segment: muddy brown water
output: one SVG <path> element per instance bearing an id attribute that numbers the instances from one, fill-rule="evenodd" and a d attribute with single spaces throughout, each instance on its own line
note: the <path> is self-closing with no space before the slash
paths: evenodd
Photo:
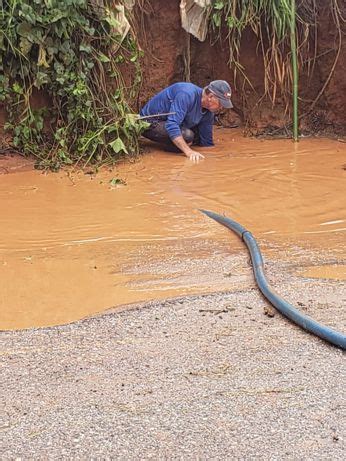
<path id="1" fill-rule="evenodd" d="M 327 248 L 335 257 L 336 264 L 302 269 L 297 275 L 345 280 L 345 265 L 346 201 L 345 179 L 346 145 L 335 140 L 319 139 L 302 139 L 297 145 L 288 140 L 260 140 L 243 138 L 239 132 L 232 130 L 216 130 L 217 147 L 201 150 L 207 157 L 200 164 L 193 164 L 182 156 L 156 151 L 147 154 L 136 163 L 119 166 L 112 171 L 101 171 L 95 177 L 78 172 L 46 174 L 32 170 L 13 169 L 12 174 L 0 174 L 1 220 L 0 253 L 0 275 L 2 282 L 0 301 L 0 330 L 46 326 L 67 323 L 112 307 L 134 302 L 192 293 L 208 292 L 230 288 L 227 278 L 215 285 L 209 266 L 210 253 L 216 258 L 227 257 L 229 245 L 233 251 L 242 249 L 242 244 L 222 227 L 199 213 L 200 207 L 228 215 L 250 230 L 265 247 L 266 242 L 278 245 L 298 245 L 316 250 Z M 115 184 L 115 179 L 122 179 L 127 185 Z M 195 270 L 199 260 L 202 270 Z"/>

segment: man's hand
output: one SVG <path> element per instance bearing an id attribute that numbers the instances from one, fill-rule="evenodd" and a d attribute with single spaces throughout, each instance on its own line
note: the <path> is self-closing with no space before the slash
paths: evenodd
<path id="1" fill-rule="evenodd" d="M 200 153 L 191 149 L 189 145 L 187 144 L 182 136 L 178 136 L 172 140 L 175 145 L 180 149 L 185 156 L 189 158 L 192 162 L 197 163 L 202 159 L 204 159 L 204 156 Z"/>
<path id="2" fill-rule="evenodd" d="M 191 162 L 197 163 L 201 160 L 205 158 L 202 154 L 196 151 L 190 150 L 189 152 L 185 153 L 186 157 L 188 157 Z"/>

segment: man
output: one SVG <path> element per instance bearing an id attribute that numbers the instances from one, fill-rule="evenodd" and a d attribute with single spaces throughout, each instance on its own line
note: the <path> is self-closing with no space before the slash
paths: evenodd
<path id="1" fill-rule="evenodd" d="M 154 96 L 140 111 L 140 115 L 147 117 L 151 125 L 142 135 L 149 139 L 163 144 L 170 150 L 181 152 L 193 162 L 197 162 L 205 156 L 189 147 L 193 144 L 203 146 L 214 146 L 212 129 L 214 118 L 214 114 L 223 108 L 232 108 L 230 84 L 223 80 L 215 80 L 203 89 L 191 83 L 182 82 L 171 85 Z M 151 120 L 150 115 L 155 116 Z"/>

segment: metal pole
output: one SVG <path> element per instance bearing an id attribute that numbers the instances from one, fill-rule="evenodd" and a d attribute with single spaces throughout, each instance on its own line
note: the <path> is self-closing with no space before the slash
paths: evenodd
<path id="1" fill-rule="evenodd" d="M 290 33 L 291 44 L 292 64 L 292 74 L 293 82 L 292 80 L 293 88 L 293 139 L 296 143 L 299 137 L 298 130 L 298 72 L 297 55 L 296 32 L 296 0 L 291 0 L 291 10 Z"/>

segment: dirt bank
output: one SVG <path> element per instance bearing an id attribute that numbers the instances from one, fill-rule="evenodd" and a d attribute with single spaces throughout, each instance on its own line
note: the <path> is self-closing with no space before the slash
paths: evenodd
<path id="1" fill-rule="evenodd" d="M 346 84 L 344 76 L 346 71 L 346 35 L 341 33 L 339 44 L 339 34 L 333 19 L 330 4 L 321 0 L 317 0 L 318 20 L 316 53 L 318 57 L 315 62 L 313 74 L 308 75 L 306 70 L 300 74 L 300 114 L 304 113 L 309 107 L 319 93 L 330 74 L 340 43 L 341 47 L 339 57 L 330 81 L 311 114 L 302 123 L 302 128 L 314 133 L 328 132 L 345 133 L 346 119 L 345 115 L 346 95 Z M 150 0 L 145 2 L 146 8 L 138 10 L 139 24 L 138 31 L 141 45 L 145 52 L 143 64 L 143 83 L 140 96 L 140 102 L 144 101 L 160 88 L 179 80 L 185 80 L 187 72 L 186 58 L 189 38 L 180 25 L 179 0 Z M 274 108 L 267 99 L 260 99 L 264 91 L 263 77 L 264 73 L 263 63 L 257 50 L 257 39 L 251 31 L 245 31 L 241 45 L 240 62 L 253 86 L 252 90 L 244 81 L 239 72 L 234 93 L 234 102 L 238 112 L 231 111 L 222 122 L 230 125 L 247 121 L 254 133 L 268 127 L 281 126 L 289 122 L 284 102 L 278 98 Z M 229 68 L 228 62 L 229 58 L 227 40 L 219 41 L 210 33 L 205 42 L 199 42 L 196 38 L 190 37 L 189 70 L 191 81 L 202 86 L 213 79 L 226 79 L 233 83 L 233 69 Z M 346 5 L 339 5 L 344 18 L 346 14 Z"/>

